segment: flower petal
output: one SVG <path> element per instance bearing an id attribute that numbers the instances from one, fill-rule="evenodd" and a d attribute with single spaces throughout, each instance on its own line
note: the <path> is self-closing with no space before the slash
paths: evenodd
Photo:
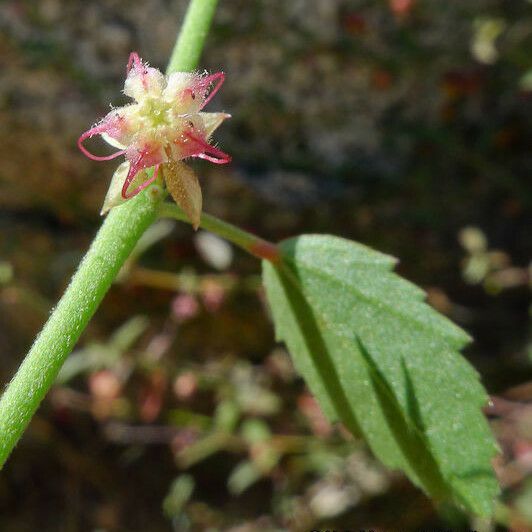
<path id="1" fill-rule="evenodd" d="M 225 75 L 223 72 L 219 72 L 201 79 L 201 80 L 198 84 L 198 88 L 201 93 L 203 102 L 200 107 L 200 111 L 208 104 L 218 91 L 223 83 L 225 79 Z M 211 90 L 211 87 L 214 83 L 214 86 Z"/>
<path id="2" fill-rule="evenodd" d="M 98 161 L 106 161 L 116 158 L 124 153 L 124 146 L 118 142 L 112 143 L 108 139 L 112 139 L 121 138 L 125 133 L 127 129 L 127 120 L 119 108 L 107 114 L 97 125 L 86 131 L 78 138 L 78 146 L 81 152 L 90 159 Z M 101 135 L 110 144 L 114 147 L 117 147 L 121 150 L 107 156 L 99 156 L 90 152 L 83 144 L 86 139 L 91 138 L 96 135 Z"/>
<path id="3" fill-rule="evenodd" d="M 128 64 L 128 72 L 124 87 L 124 93 L 139 102 L 148 96 L 151 97 L 160 97 L 166 85 L 166 80 L 164 75 L 157 69 L 149 66 L 141 60 L 136 52 L 131 52 Z"/>
<path id="4" fill-rule="evenodd" d="M 122 197 L 125 199 L 129 199 L 136 195 L 157 179 L 157 175 L 159 171 L 160 163 L 153 165 L 154 168 L 153 175 L 143 182 L 141 186 L 134 188 L 132 192 L 130 192 L 132 183 L 133 183 L 138 173 L 147 168 L 151 168 L 151 165 L 145 164 L 142 161 L 142 157 L 132 162 L 130 162 L 129 171 L 122 187 Z"/>
<path id="5" fill-rule="evenodd" d="M 187 143 L 182 143 L 183 148 L 183 157 L 196 157 L 204 159 L 217 164 L 225 164 L 231 162 L 231 156 L 212 145 L 203 137 L 194 131 L 187 131 L 184 135 L 188 141 Z"/>
<path id="6" fill-rule="evenodd" d="M 134 146 L 130 147 L 126 152 L 126 156 L 130 164 L 129 170 L 122 187 L 122 198 L 129 199 L 137 194 L 156 179 L 160 164 L 164 162 L 166 158 L 160 146 L 156 145 L 146 145 L 142 148 L 138 149 Z M 155 167 L 154 174 L 140 187 L 136 188 L 130 193 L 131 185 L 134 180 L 136 175 L 143 170 L 151 167 Z"/>
<path id="7" fill-rule="evenodd" d="M 113 147 L 114 147 L 120 150 L 125 150 L 126 146 L 120 143 L 119 141 L 112 137 L 108 134 L 104 132 L 100 134 L 102 139 L 107 143 Z"/>
<path id="8" fill-rule="evenodd" d="M 199 227 L 200 223 L 202 207 L 202 194 L 199 182 L 197 176 L 191 168 L 182 162 L 172 161 L 164 165 L 164 176 L 167 188 L 175 202 L 181 207 L 191 222 L 195 230 Z"/>
<path id="9" fill-rule="evenodd" d="M 104 215 L 111 209 L 125 202 L 126 200 L 122 195 L 122 189 L 130 168 L 130 163 L 127 161 L 118 166 L 112 177 L 111 182 L 107 191 L 100 214 Z M 147 175 L 145 171 L 141 171 L 136 174 L 131 184 L 132 187 L 138 187 L 147 179 Z"/>
<path id="10" fill-rule="evenodd" d="M 225 119 L 232 118 L 230 114 L 218 112 L 212 113 L 204 112 L 200 112 L 199 115 L 202 120 L 206 138 L 209 139 L 212 135 L 215 130 L 222 124 Z"/>
<path id="11" fill-rule="evenodd" d="M 199 78 L 198 74 L 187 72 L 174 72 L 169 75 L 167 79 L 167 84 L 163 92 L 163 98 L 168 102 L 175 104 L 179 107 L 185 103 L 184 107 L 188 107 L 195 98 L 191 98 L 191 92 L 190 92 L 197 82 Z M 182 102 L 187 96 L 190 97 L 190 101 Z M 179 109 L 179 111 L 190 112 L 190 109 Z M 200 103 L 198 99 L 196 113 L 199 108 Z M 186 94 L 185 91 L 189 91 Z"/>
<path id="12" fill-rule="evenodd" d="M 139 172 L 133 176 L 132 180 L 128 184 L 129 172 L 123 185 L 121 194 L 124 199 L 129 199 L 133 197 L 145 189 L 157 179 L 159 171 L 161 164 L 158 164 L 153 168 L 150 176 L 150 169 L 146 171 Z M 136 179 L 139 174 L 147 177 L 137 187 L 137 179 Z M 132 192 L 128 191 L 133 188 Z"/>
<path id="13" fill-rule="evenodd" d="M 177 103 L 177 106 L 180 113 L 195 114 L 205 107 L 218 91 L 223 83 L 225 78 L 224 72 L 220 72 L 207 76 L 191 73 L 178 72 L 170 74 L 166 87 L 163 92 L 163 96 L 165 100 Z"/>

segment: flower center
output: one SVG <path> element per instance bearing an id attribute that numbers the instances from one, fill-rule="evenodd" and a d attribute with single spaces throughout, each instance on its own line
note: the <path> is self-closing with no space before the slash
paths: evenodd
<path id="1" fill-rule="evenodd" d="M 164 100 L 157 98 L 146 98 L 142 103 L 142 105 L 139 110 L 139 113 L 144 122 L 146 127 L 151 128 L 155 128 L 168 126 L 171 124 L 170 115 L 170 107 Z"/>

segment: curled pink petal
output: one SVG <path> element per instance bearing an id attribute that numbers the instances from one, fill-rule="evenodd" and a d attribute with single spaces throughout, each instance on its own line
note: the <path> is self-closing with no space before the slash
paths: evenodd
<path id="1" fill-rule="evenodd" d="M 125 153 L 125 150 L 121 150 L 110 155 L 106 156 L 99 156 L 95 155 L 90 152 L 83 146 L 83 142 L 88 138 L 94 137 L 92 136 L 103 133 L 109 131 L 109 125 L 105 123 L 102 123 L 88 130 L 81 135 L 78 140 L 78 146 L 80 150 L 84 155 L 93 160 L 98 161 L 106 161 L 111 160 Z"/>
<path id="2" fill-rule="evenodd" d="M 141 170 L 152 167 L 157 167 L 163 162 L 163 158 L 158 146 L 146 145 L 141 149 L 133 148 L 126 150 L 126 156 L 130 163 L 130 167 L 122 188 L 122 196 L 124 199 L 128 199 L 132 197 L 149 185 L 155 178 L 151 178 L 132 193 L 128 193 L 128 188 L 135 177 Z"/>
<path id="3" fill-rule="evenodd" d="M 131 52 L 128 60 L 127 69 L 127 73 L 128 75 L 131 69 L 133 65 L 136 68 L 142 68 L 142 62 L 137 52 Z"/>
<path id="4" fill-rule="evenodd" d="M 228 154 L 209 144 L 206 140 L 188 130 L 184 135 L 193 142 L 190 148 L 190 152 L 187 156 L 200 158 L 216 164 L 228 164 L 231 160 L 231 156 Z"/>
<path id="5" fill-rule="evenodd" d="M 232 160 L 231 156 L 224 152 L 212 146 L 211 145 L 210 149 L 212 156 L 205 152 L 196 156 L 199 158 L 206 160 L 215 164 L 227 164 Z"/>
<path id="6" fill-rule="evenodd" d="M 215 95 L 221 87 L 225 79 L 225 75 L 223 72 L 219 72 L 201 79 L 197 85 L 198 90 L 202 92 L 206 97 L 199 109 L 203 109 L 211 100 Z M 215 83 L 214 87 L 208 92 L 209 89 L 213 83 Z"/>
<path id="7" fill-rule="evenodd" d="M 131 183 L 135 176 L 137 172 L 132 173 L 132 169 L 130 168 L 122 189 L 122 197 L 125 199 L 129 199 L 133 197 L 146 188 L 157 179 L 158 174 L 161 164 L 155 165 L 153 175 L 145 181 L 132 192 L 128 193 L 127 189 Z"/>
<path id="8" fill-rule="evenodd" d="M 83 146 L 83 142 L 88 138 L 105 133 L 120 143 L 127 132 L 128 124 L 124 116 L 115 110 L 114 110 L 109 113 L 95 126 L 83 133 L 78 140 L 78 146 L 81 152 L 92 160 L 101 161 L 111 160 L 125 153 L 124 149 L 107 156 L 98 156 L 92 153 Z"/>
<path id="9" fill-rule="evenodd" d="M 137 52 L 131 52 L 128 60 L 127 71 L 128 77 L 133 69 L 135 75 L 140 77 L 141 82 L 144 89 L 148 89 L 148 76 L 149 70 L 155 70 L 153 69 L 149 69 L 147 64 L 143 63 L 142 59 L 140 57 Z"/>

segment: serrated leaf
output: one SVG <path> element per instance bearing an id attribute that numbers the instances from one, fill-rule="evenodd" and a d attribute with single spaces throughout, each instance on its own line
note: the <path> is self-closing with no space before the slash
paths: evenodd
<path id="1" fill-rule="evenodd" d="M 164 166 L 164 175 L 167 188 L 175 202 L 181 207 L 196 230 L 199 226 L 202 208 L 202 195 L 200 185 L 197 176 L 191 168 L 182 162 L 175 161 L 171 161 Z"/>
<path id="2" fill-rule="evenodd" d="M 324 235 L 306 235 L 282 242 L 280 246 L 282 261 L 276 265 L 263 261 L 263 276 L 278 339 L 286 342 L 298 369 L 319 401 L 326 415 L 333 421 L 340 421 L 355 434 L 362 434 L 377 457 L 389 467 L 404 471 L 413 482 L 438 501 L 450 499 L 479 515 L 490 515 L 498 486 L 490 463 L 497 447 L 480 408 L 487 403 L 487 395 L 479 382 L 477 373 L 458 352 L 470 340 L 467 334 L 426 304 L 422 290 L 393 273 L 394 259 L 351 241 Z"/>

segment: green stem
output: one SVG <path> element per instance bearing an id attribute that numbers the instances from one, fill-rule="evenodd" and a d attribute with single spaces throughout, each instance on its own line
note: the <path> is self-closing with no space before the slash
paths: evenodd
<path id="1" fill-rule="evenodd" d="M 157 206 L 161 197 L 156 198 L 148 192 L 141 194 L 110 212 L 63 296 L 12 380 L 0 400 L 0 468 L 4 464 L 56 377 L 65 359 L 69 354 L 141 235 L 156 218 Z M 191 0 L 183 26 L 170 60 L 168 72 L 190 70 L 196 68 L 214 13 L 217 0 Z"/>
<path id="2" fill-rule="evenodd" d="M 279 252 L 276 245 L 241 229 L 212 215 L 202 213 L 200 223 L 200 227 L 206 230 L 214 233 L 231 242 L 258 258 L 276 262 L 279 258 Z M 158 213 L 160 217 L 167 217 L 190 223 L 190 221 L 182 209 L 177 205 L 173 203 L 161 203 L 158 207 Z"/>
<path id="3" fill-rule="evenodd" d="M 181 31 L 176 42 L 169 61 L 167 69 L 167 74 L 178 71 L 189 71 L 193 70 L 197 67 L 203 47 L 205 41 L 215 12 L 218 0 L 191 0 L 190 4 L 183 23 Z"/>

